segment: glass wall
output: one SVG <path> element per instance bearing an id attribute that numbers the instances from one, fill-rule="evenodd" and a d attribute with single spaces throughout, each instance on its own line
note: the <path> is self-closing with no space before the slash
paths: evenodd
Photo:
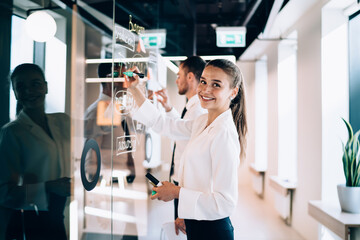
<path id="1" fill-rule="evenodd" d="M 128 15 L 129 23 L 125 27 L 115 23 L 116 16 L 125 14 L 115 7 L 115 0 L 111 2 L 112 15 L 106 16 L 80 0 L 77 4 L 66 5 L 59 1 L 49 1 L 48 5 L 44 6 L 36 1 L 29 0 L 24 4 L 14 1 L 16 10 L 12 22 L 12 55 L 11 70 L 23 63 L 34 63 L 40 66 L 45 75 L 46 82 L 46 98 L 44 109 L 49 129 L 41 128 L 37 129 L 40 137 L 32 142 L 37 149 L 19 150 L 21 154 L 27 154 L 31 162 L 33 151 L 45 151 L 45 145 L 36 142 L 46 139 L 49 144 L 56 144 L 47 150 L 58 154 L 49 160 L 56 166 L 52 175 L 46 177 L 40 182 L 47 186 L 49 181 L 62 179 L 64 184 L 71 183 L 71 194 L 66 194 L 65 209 L 57 208 L 64 217 L 66 235 L 68 239 L 126 239 L 159 239 L 162 223 L 174 219 L 171 215 L 157 222 L 149 221 L 150 215 L 157 215 L 157 209 L 161 209 L 156 203 L 148 201 L 151 187 L 145 179 L 146 172 L 150 171 L 156 176 L 161 178 L 161 138 L 143 125 L 133 120 L 131 116 L 136 107 L 131 94 L 127 92 L 127 85 L 124 81 L 124 72 L 136 65 L 144 76 L 140 83 L 145 95 L 150 96 L 151 92 L 166 87 L 167 70 L 157 44 L 153 44 L 149 38 L 141 38 L 148 29 L 144 29 L 135 17 Z M 35 11 L 46 12 L 54 18 L 57 26 L 55 37 L 43 43 L 35 42 L 26 35 L 25 20 L 31 9 L 42 9 Z M 21 118 L 15 116 L 17 102 L 13 94 L 10 108 L 12 120 Z M 48 200 L 40 211 L 47 211 L 52 202 L 49 197 L 49 191 L 46 187 L 43 194 Z M 29 203 L 33 208 L 16 207 L 21 211 L 33 211 L 40 206 L 35 200 Z M 38 172 L 48 171 L 47 164 L 41 164 L 39 157 Z M 25 178 L 22 186 L 29 186 Z M 153 97 L 152 102 L 157 106 L 157 100 Z M 164 32 L 153 28 L 152 32 Z M 34 176 L 39 174 L 32 168 Z M 171 206 L 166 212 L 173 212 Z M 25 229 L 31 223 L 25 222 Z M 32 118 L 30 112 L 27 117 Z"/>

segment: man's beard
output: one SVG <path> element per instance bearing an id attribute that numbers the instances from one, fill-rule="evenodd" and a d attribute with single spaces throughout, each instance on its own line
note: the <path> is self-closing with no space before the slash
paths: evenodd
<path id="1" fill-rule="evenodd" d="M 179 95 L 185 95 L 186 94 L 188 90 L 188 86 L 184 87 L 183 89 L 179 89 L 178 91 Z"/>

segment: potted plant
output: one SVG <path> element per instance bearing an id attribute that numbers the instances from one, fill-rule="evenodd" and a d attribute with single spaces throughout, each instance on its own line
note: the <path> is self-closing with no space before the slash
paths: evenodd
<path id="1" fill-rule="evenodd" d="M 337 187 L 340 204 L 343 211 L 347 212 L 356 213 L 360 213 L 360 157 L 360 153 L 359 149 L 360 147 L 359 140 L 360 130 L 353 134 L 353 130 L 350 124 L 344 119 L 342 119 L 347 127 L 348 133 L 348 139 L 344 147 L 343 143 L 343 155 L 342 159 L 343 163 L 343 168 L 346 181 L 346 184 L 339 184 Z"/>

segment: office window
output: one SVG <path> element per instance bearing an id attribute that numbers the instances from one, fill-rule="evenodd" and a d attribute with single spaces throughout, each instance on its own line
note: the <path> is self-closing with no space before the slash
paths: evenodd
<path id="1" fill-rule="evenodd" d="M 360 11 L 359 11 L 349 17 L 349 76 L 350 83 L 349 90 L 349 104 L 350 106 L 349 119 L 354 131 L 355 132 L 360 129 L 360 110 L 359 112 L 360 104 L 360 98 L 359 94 L 360 88 L 360 70 L 358 66 L 360 59 L 359 53 L 360 49 L 360 40 L 359 42 L 360 36 L 359 32 L 360 22 Z"/>
<path id="2" fill-rule="evenodd" d="M 57 26 L 57 32 L 56 36 L 45 44 L 45 52 L 44 56 L 37 56 L 40 57 L 45 57 L 45 77 L 48 83 L 48 93 L 46 97 L 46 113 L 59 112 L 65 112 L 65 99 L 66 77 L 66 54 L 65 31 L 66 23 L 65 18 L 56 18 Z M 34 63 L 34 41 L 27 35 L 25 28 L 25 19 L 13 15 L 12 20 L 11 61 L 11 71 L 18 65 L 24 63 Z M 12 90 L 10 88 L 10 120 L 14 120 L 16 113 L 16 99 Z"/>
<path id="3" fill-rule="evenodd" d="M 33 41 L 27 34 L 25 28 L 25 19 L 12 15 L 12 25 L 11 48 L 11 63 L 10 67 L 12 72 L 16 66 L 22 63 L 33 63 L 33 57 L 34 45 Z M 14 120 L 16 113 L 16 100 L 12 89 L 10 89 L 10 120 Z"/>
<path id="4" fill-rule="evenodd" d="M 46 43 L 45 62 L 45 73 L 46 79 L 48 83 L 48 93 L 46 97 L 46 113 L 61 112 L 65 111 L 66 84 L 66 44 L 58 38 L 54 36 L 54 38 Z M 59 28 L 59 23 L 58 26 L 58 31 L 62 31 Z"/>
<path id="5" fill-rule="evenodd" d="M 261 60 L 257 61 L 255 67 L 255 165 L 256 169 L 267 170 L 267 141 L 268 131 L 267 126 L 268 106 L 267 108 L 268 101 L 267 97 L 268 85 L 267 60 L 267 58 L 265 55 Z"/>
<path id="6" fill-rule="evenodd" d="M 297 42 L 294 40 L 285 40 L 279 43 L 278 50 L 279 61 L 278 64 L 278 134 L 279 138 L 278 151 L 278 175 L 281 179 L 293 182 L 297 182 L 297 66 Z M 292 39 L 297 39 L 296 31 L 287 38 Z"/>

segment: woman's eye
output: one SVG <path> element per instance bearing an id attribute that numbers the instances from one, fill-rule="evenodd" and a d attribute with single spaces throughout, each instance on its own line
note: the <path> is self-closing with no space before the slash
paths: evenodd
<path id="1" fill-rule="evenodd" d="M 201 80 L 200 82 L 201 84 L 205 84 L 207 83 L 203 80 Z"/>
<path id="2" fill-rule="evenodd" d="M 218 87 L 216 88 L 220 87 L 220 85 L 216 83 L 215 84 L 214 82 L 213 87 Z"/>

